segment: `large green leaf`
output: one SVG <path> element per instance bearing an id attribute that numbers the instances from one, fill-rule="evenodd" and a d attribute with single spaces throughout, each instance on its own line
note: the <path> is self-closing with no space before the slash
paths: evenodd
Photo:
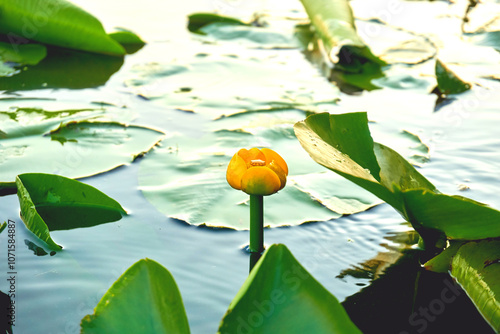
<path id="1" fill-rule="evenodd" d="M 243 333 L 312 333 L 361 333 L 357 327 L 352 323 L 347 314 L 336 298 L 308 273 L 304 268 L 294 257 L 285 245 L 275 244 L 268 248 L 262 257 L 253 269 L 245 282 L 231 303 L 226 314 L 222 320 L 218 333 L 222 334 Z"/>
<path id="2" fill-rule="evenodd" d="M 443 232 L 449 239 L 458 239 L 475 240 L 500 236 L 500 212 L 485 205 L 463 197 L 443 195 L 403 157 L 393 150 L 381 144 L 373 143 L 367 124 L 366 112 L 339 115 L 319 114 L 311 116 L 295 125 L 295 133 L 303 147 L 316 162 L 332 170 L 371 192 L 392 206 L 408 220 L 424 239 L 437 238 L 431 242 L 440 240 Z"/>
<path id="3" fill-rule="evenodd" d="M 103 109 L 74 109 L 51 111 L 33 108 L 17 108 L 12 112 L 0 112 L 0 117 L 3 118 L 2 129 L 4 133 L 0 139 L 0 149 L 2 153 L 0 160 L 1 169 L 0 174 L 0 181 L 7 182 L 13 182 L 18 173 L 39 172 L 64 175 L 73 178 L 80 178 L 109 170 L 130 162 L 152 148 L 157 142 L 163 138 L 164 134 L 155 130 L 133 125 L 129 126 L 115 122 L 77 121 L 83 119 L 95 119 L 105 116 L 111 117 L 111 113 L 107 114 Z"/>
<path id="4" fill-rule="evenodd" d="M 412 189 L 403 192 L 403 195 L 408 214 L 411 220 L 421 224 L 428 228 L 435 229 L 442 231 L 451 239 L 456 239 L 475 240 L 496 237 L 500 237 L 500 211 L 494 209 L 486 205 L 461 196 L 451 196 L 418 189 Z"/>
<path id="5" fill-rule="evenodd" d="M 388 203 L 404 215 L 405 211 L 399 189 L 423 188 L 432 190 L 436 188 L 428 181 L 409 163 L 395 151 L 381 144 L 374 143 L 369 131 L 366 112 L 359 112 L 340 115 L 331 115 L 327 113 L 312 115 L 305 120 L 294 125 L 295 133 L 302 146 L 316 162 L 332 170 L 369 191 Z"/>
<path id="6" fill-rule="evenodd" d="M 52 240 L 49 231 L 93 226 L 118 220 L 126 213 L 119 203 L 96 189 L 81 182 L 56 175 L 48 174 L 29 173 L 18 175 L 16 181 L 21 210 L 21 216 L 28 229 L 47 244 L 50 248 L 57 249 L 62 248 Z"/>
<path id="7" fill-rule="evenodd" d="M 102 298 L 94 310 L 94 314 L 85 316 L 81 323 L 81 334 L 141 333 L 148 334 L 186 334 L 190 333 L 188 322 L 181 296 L 174 279 L 168 270 L 156 262 L 147 258 L 140 260 L 130 267 L 111 287 Z"/>
<path id="8" fill-rule="evenodd" d="M 462 246 L 458 251 L 453 260 L 451 268 L 451 274 L 463 288 L 486 320 L 496 332 L 500 332 L 500 283 L 499 279 L 500 275 L 500 240 L 485 240 L 477 242 L 470 242 Z"/>
<path id="9" fill-rule="evenodd" d="M 11 42 L 19 42 L 28 39 L 48 44 L 74 49 L 119 56 L 124 55 L 125 51 L 121 45 L 106 34 L 102 25 L 95 17 L 69 2 L 64 0 L 21 0 L 15 1 L 1 0 L 0 5 L 0 32 L 6 34 Z"/>

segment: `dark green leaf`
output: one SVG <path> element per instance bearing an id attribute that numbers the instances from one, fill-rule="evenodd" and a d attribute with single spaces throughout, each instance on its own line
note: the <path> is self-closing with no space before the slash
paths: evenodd
<path id="1" fill-rule="evenodd" d="M 437 58 L 435 68 L 435 72 L 439 90 L 442 94 L 446 95 L 451 94 L 457 94 L 462 93 L 470 89 L 471 85 L 465 82 L 461 79 L 444 64 Z"/>
<path id="2" fill-rule="evenodd" d="M 293 256 L 286 246 L 280 244 L 269 247 L 252 271 L 230 305 L 228 311 L 222 320 L 218 333 L 224 334 L 243 333 L 283 333 L 292 334 L 313 333 L 318 334 L 325 333 L 361 333 L 357 327 L 352 323 L 347 314 L 336 298 L 309 274 Z"/>
<path id="3" fill-rule="evenodd" d="M 73 49 L 119 56 L 126 54 L 124 48 L 106 34 L 101 23 L 95 17 L 69 2 L 64 0 L 19 0 L 17 1 L 2 1 L 0 8 L 2 19 L 0 23 L 0 32 L 8 35 L 10 40 L 29 39 L 44 43 Z"/>
<path id="4" fill-rule="evenodd" d="M 470 242 L 461 247 L 453 259 L 451 270 L 451 274 L 463 288 L 486 320 L 496 332 L 500 332 L 500 240 L 485 240 L 477 242 Z"/>
<path id="5" fill-rule="evenodd" d="M 94 310 L 94 314 L 85 316 L 81 323 L 81 334 L 87 334 L 139 333 L 144 334 L 186 334 L 190 333 L 188 322 L 180 293 L 174 279 L 168 270 L 156 262 L 147 258 L 138 261 L 127 270 L 111 287 L 102 298 Z"/>
<path id="6" fill-rule="evenodd" d="M 453 258 L 460 248 L 465 242 L 461 241 L 454 241 L 452 240 L 447 248 L 437 255 L 425 263 L 424 264 L 425 269 L 435 272 L 440 273 L 447 273 L 450 269 Z"/>
<path id="7" fill-rule="evenodd" d="M 211 13 L 196 13 L 188 16 L 188 25 L 187 27 L 189 31 L 196 33 L 204 34 L 203 32 L 199 32 L 201 28 L 210 24 L 217 23 L 228 25 L 250 25 L 237 19 L 230 17 L 215 14 Z"/>
<path id="8" fill-rule="evenodd" d="M 146 43 L 136 34 L 128 30 L 121 28 L 117 28 L 117 31 L 109 34 L 108 35 L 117 42 L 121 44 L 125 49 L 128 54 L 134 53 L 143 47 Z"/>
<path id="9" fill-rule="evenodd" d="M 408 214 L 412 220 L 422 225 L 427 228 L 436 229 L 444 232 L 448 238 L 455 239 L 475 240 L 496 237 L 500 237 L 500 212 L 486 205 L 461 196 L 451 196 L 418 189 L 410 189 L 403 192 L 403 195 Z"/>
<path id="10" fill-rule="evenodd" d="M 0 226 L 0 234 L 7 226 L 7 222 L 3 222 Z"/>
<path id="11" fill-rule="evenodd" d="M 18 175 L 16 179 L 22 219 L 29 230 L 46 243 L 50 248 L 57 249 L 62 248 L 54 242 L 50 236 L 49 231 L 93 226 L 121 219 L 122 215 L 127 213 L 116 201 L 94 188 L 78 181 L 56 175 L 32 173 Z"/>

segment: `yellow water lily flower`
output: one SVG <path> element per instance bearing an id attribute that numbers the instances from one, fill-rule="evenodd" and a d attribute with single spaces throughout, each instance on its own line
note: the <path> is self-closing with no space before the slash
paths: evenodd
<path id="1" fill-rule="evenodd" d="M 245 149 L 240 149 L 232 158 L 228 166 L 226 178 L 230 186 L 237 190 L 241 190 L 250 195 L 270 195 L 275 193 L 280 190 L 285 186 L 288 173 L 288 168 L 286 163 L 282 157 L 273 150 L 267 148 L 259 149 L 254 147 L 249 150 Z"/>

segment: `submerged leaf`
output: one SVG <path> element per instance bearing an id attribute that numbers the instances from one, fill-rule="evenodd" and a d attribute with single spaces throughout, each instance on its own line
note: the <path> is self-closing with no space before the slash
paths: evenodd
<path id="1" fill-rule="evenodd" d="M 243 332 L 262 333 L 326 333 L 361 333 L 357 327 L 352 323 L 347 314 L 336 298 L 325 289 L 319 282 L 314 279 L 294 257 L 285 245 L 275 244 L 268 248 L 262 257 L 253 269 L 245 282 L 231 303 L 227 312 L 221 322 L 218 333 L 222 334 Z"/>
<path id="2" fill-rule="evenodd" d="M 486 240 L 477 242 L 469 242 L 461 247 L 453 259 L 451 270 L 451 274 L 467 293 L 475 305 L 486 320 L 496 332 L 500 331 L 500 240 Z"/>
<path id="3" fill-rule="evenodd" d="M 88 227 L 118 220 L 126 213 L 119 203 L 96 189 L 78 181 L 55 175 L 31 173 L 18 175 L 16 181 L 21 210 L 21 216 L 27 228 L 48 245 L 52 249 L 62 249 L 51 238 L 49 231 Z"/>
<path id="4" fill-rule="evenodd" d="M 0 23 L 0 32 L 6 34 L 11 41 L 31 39 L 40 42 L 73 49 L 119 56 L 126 54 L 123 47 L 106 34 L 102 25 L 95 17 L 69 2 L 64 0 L 18 0 L 16 1 L 2 1 L 0 8 L 2 19 Z"/>
<path id="5" fill-rule="evenodd" d="M 141 333 L 148 334 L 165 334 L 169 333 L 186 334 L 190 333 L 188 322 L 181 295 L 174 279 L 170 272 L 155 261 L 146 258 L 140 260 L 130 267 L 110 288 L 104 295 L 94 310 L 94 314 L 85 316 L 81 322 L 81 334 Z"/>

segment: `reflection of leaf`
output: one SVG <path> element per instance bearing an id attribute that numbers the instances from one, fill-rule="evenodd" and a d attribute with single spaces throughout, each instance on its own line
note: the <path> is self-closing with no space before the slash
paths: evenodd
<path id="1" fill-rule="evenodd" d="M 444 64 L 438 59 L 436 61 L 435 70 L 438 87 L 439 91 L 444 95 L 453 94 L 458 94 L 466 91 L 470 89 L 471 85 L 465 82 L 461 79 L 454 73 Z"/>
<path id="2" fill-rule="evenodd" d="M 47 51 L 45 46 L 38 44 L 29 44 L 15 45 L 7 43 L 0 42 L 0 61 L 7 62 L 11 62 L 16 63 L 20 65 L 35 65 L 39 63 L 46 55 Z"/>
<path id="3" fill-rule="evenodd" d="M 185 334 L 190 333 L 188 322 L 181 295 L 173 277 L 168 270 L 156 262 L 147 258 L 138 261 L 127 270 L 111 287 L 102 298 L 94 310 L 94 314 L 85 316 L 81 323 L 81 334 L 87 334 L 139 333 L 150 334 L 172 333 Z"/>
<path id="4" fill-rule="evenodd" d="M 61 111 L 56 118 L 43 121 L 39 120 L 32 125 L 26 126 L 13 122 L 7 134 L 7 138 L 0 140 L 1 164 L 0 180 L 12 182 L 17 174 L 31 172 L 41 172 L 59 174 L 74 178 L 79 178 L 103 172 L 132 161 L 137 157 L 150 150 L 163 136 L 162 132 L 138 126 L 126 126 L 122 124 L 109 122 L 72 122 L 61 124 L 58 128 L 54 129 L 62 120 L 71 118 Z M 22 116 L 28 121 L 32 121 L 39 117 L 46 120 L 45 114 L 35 112 Z M 89 114 L 81 112 L 84 116 Z"/>
<path id="5" fill-rule="evenodd" d="M 500 332 L 500 284 L 499 280 L 500 274 L 500 240 L 486 240 L 478 242 L 470 242 L 462 246 L 454 257 L 451 267 L 451 274 L 463 288 L 486 320 L 496 332 Z"/>
<path id="6" fill-rule="evenodd" d="M 101 23 L 95 17 L 69 2 L 62 0 L 47 0 L 41 1 L 20 0 L 2 2 L 2 19 L 0 23 L 0 32 L 8 35 L 11 40 L 22 39 L 29 39 L 44 43 L 68 48 L 113 55 L 122 55 L 126 52 L 122 47 L 105 33 Z"/>
<path id="7" fill-rule="evenodd" d="M 325 289 L 319 282 L 314 279 L 294 257 L 285 245 L 275 244 L 268 249 L 253 269 L 245 282 L 231 303 L 228 310 L 221 323 L 218 333 L 222 334 L 239 332 L 244 331 L 258 334 L 272 333 L 360 333 L 336 298 Z M 259 315 L 258 322 L 254 314 Z"/>
<path id="8" fill-rule="evenodd" d="M 46 58 L 41 61 L 37 66 L 29 67 L 25 69 L 21 69 L 19 73 L 11 77 L 0 77 L 0 90 L 10 90 L 14 91 L 25 90 L 59 88 L 80 89 L 97 87 L 105 84 L 112 74 L 119 70 L 124 61 L 122 57 L 116 57 L 58 48 L 50 47 Z"/>
<path id="9" fill-rule="evenodd" d="M 58 250 L 62 248 L 55 244 L 50 235 L 49 231 L 93 226 L 121 219 L 122 215 L 126 213 L 120 204 L 98 190 L 81 182 L 55 175 L 34 173 L 17 175 L 16 182 L 21 210 L 22 219 L 29 230 L 46 243 L 50 248 Z"/>

